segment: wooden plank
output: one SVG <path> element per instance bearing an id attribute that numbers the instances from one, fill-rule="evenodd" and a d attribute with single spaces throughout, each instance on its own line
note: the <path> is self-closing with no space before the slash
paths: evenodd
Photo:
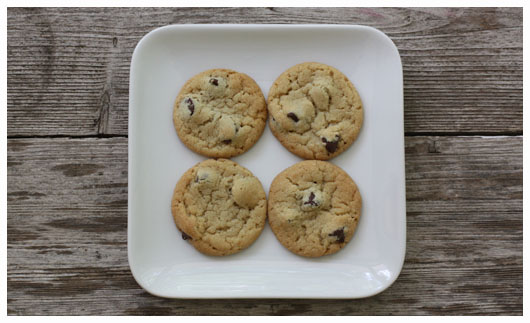
<path id="1" fill-rule="evenodd" d="M 199 23 L 312 23 L 361 24 L 376 27 L 389 35 L 400 50 L 404 72 L 405 128 L 406 133 L 443 134 L 522 134 L 522 8 L 418 8 L 410 9 L 376 8 L 8 8 L 8 136 L 96 135 L 127 134 L 129 65 L 133 49 L 142 36 L 157 27 L 170 24 Z"/>
<path id="2" fill-rule="evenodd" d="M 406 137 L 407 207 L 407 250 L 404 268 L 398 280 L 386 291 L 374 297 L 359 300 L 170 300 L 157 298 L 143 291 L 135 282 L 128 268 L 126 236 L 127 216 L 127 138 L 54 138 L 8 139 L 8 206 L 7 311 L 13 315 L 116 315 L 120 314 L 195 315 L 355 315 L 385 314 L 389 315 L 424 314 L 493 314 L 522 315 L 522 137 L 418 137 Z"/>

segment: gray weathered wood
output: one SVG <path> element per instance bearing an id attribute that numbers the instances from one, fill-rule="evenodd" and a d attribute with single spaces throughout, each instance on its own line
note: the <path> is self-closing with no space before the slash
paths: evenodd
<path id="1" fill-rule="evenodd" d="M 143 314 L 307 315 L 398 314 L 522 314 L 522 104 L 522 8 L 129 8 L 8 8 L 8 102 L 7 313 L 16 315 Z M 407 207 L 407 253 L 403 270 L 396 283 L 383 293 L 367 299 L 356 300 L 166 300 L 149 295 L 136 284 L 128 268 L 127 255 L 127 152 L 128 82 L 131 54 L 138 41 L 148 32 L 162 25 L 183 23 L 329 23 L 371 25 L 388 34 L 400 50 L 404 72 L 406 141 Z M 469 136 L 474 134 L 510 136 Z"/>
<path id="2" fill-rule="evenodd" d="M 162 25 L 192 23 L 312 23 L 361 24 L 376 27 L 389 35 L 399 48 L 404 68 L 405 127 L 406 133 L 441 134 L 522 134 L 522 8 L 416 8 L 412 9 L 374 8 L 82 8 L 8 8 L 8 83 L 8 136 L 89 135 L 126 135 L 128 115 L 128 82 L 131 54 L 138 41 L 148 32 Z"/>
<path id="3" fill-rule="evenodd" d="M 223 315 L 285 315 L 456 314 L 522 314 L 522 136 L 502 137 L 418 137 L 406 137 L 407 209 L 407 252 L 404 268 L 398 280 L 386 291 L 374 297 L 360 300 L 166 300 L 149 295 L 136 284 L 128 268 L 127 255 L 127 138 L 42 138 L 8 139 L 7 209 L 8 213 L 7 304 L 8 314 L 29 315 L 126 314 Z"/>

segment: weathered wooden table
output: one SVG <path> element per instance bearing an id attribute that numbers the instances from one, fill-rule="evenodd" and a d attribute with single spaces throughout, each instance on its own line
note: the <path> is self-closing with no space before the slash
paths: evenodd
<path id="1" fill-rule="evenodd" d="M 203 314 L 307 314 L 338 315 L 371 314 L 522 314 L 522 112 L 522 40 L 522 8 L 500 9 L 289 9 L 285 8 L 227 9 L 108 9 L 40 9 L 8 8 L 8 19 L 8 205 L 7 314 L 26 315 Z M 388 290 L 374 297 L 358 300 L 175 300 L 157 298 L 142 290 L 133 279 L 127 262 L 127 138 L 129 66 L 133 49 L 142 36 L 159 26 L 186 23 L 326 23 L 371 25 L 388 34 L 399 48 L 404 70 L 407 200 L 407 250 L 405 263 L 400 277 Z"/>

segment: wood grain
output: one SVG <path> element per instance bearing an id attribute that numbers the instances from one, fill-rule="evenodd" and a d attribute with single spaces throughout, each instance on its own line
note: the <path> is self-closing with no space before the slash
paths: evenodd
<path id="1" fill-rule="evenodd" d="M 128 268 L 127 255 L 127 138 L 44 138 L 8 139 L 8 203 L 7 310 L 10 315 L 138 315 L 369 315 L 426 315 L 430 314 L 477 315 L 491 314 L 522 315 L 522 159 L 522 136 L 484 137 L 476 136 L 454 137 L 417 136 L 406 138 L 407 214 L 407 250 L 404 268 L 398 280 L 386 291 L 374 297 L 358 300 L 166 300 L 149 295 L 136 284 Z"/>
<path id="2" fill-rule="evenodd" d="M 405 114 L 405 130 L 407 134 L 522 134 L 522 23 L 522 8 L 416 8 L 412 9 L 386 8 L 81 8 L 8 8 L 7 48 L 8 66 L 8 136 L 59 136 L 126 135 L 128 115 L 128 83 L 130 59 L 137 42 L 148 32 L 162 25 L 193 23 L 310 23 L 361 24 L 376 27 L 390 36 L 399 49 L 403 63 Z"/>

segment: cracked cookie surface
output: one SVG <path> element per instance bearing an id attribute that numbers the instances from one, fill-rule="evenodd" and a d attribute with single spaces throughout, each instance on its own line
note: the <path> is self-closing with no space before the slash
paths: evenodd
<path id="1" fill-rule="evenodd" d="M 267 204 L 265 192 L 259 180 L 247 169 L 230 160 L 222 159 L 215 160 L 211 159 L 199 163 L 185 172 L 176 185 L 173 196 L 171 206 L 173 216 L 176 226 L 182 233 L 182 238 L 188 241 L 198 250 L 206 255 L 223 256 L 238 252 L 248 247 L 258 238 L 264 227 L 266 220 Z"/>
<path id="2" fill-rule="evenodd" d="M 268 108 L 270 116 L 269 124 L 272 132 L 279 141 L 291 152 L 305 159 L 327 160 L 338 155 L 348 148 L 356 139 L 361 128 L 363 120 L 363 109 L 361 100 L 355 88 L 345 75 L 333 67 L 319 63 L 309 62 L 296 65 L 288 69 L 279 76 L 272 85 L 268 95 Z"/>
<path id="3" fill-rule="evenodd" d="M 314 160 L 306 160 L 298 163 L 281 172 L 273 181 L 270 188 L 268 204 L 268 217 L 271 228 L 280 243 L 292 252 L 305 257 L 317 257 L 335 253 L 344 247 L 352 238 L 361 214 L 362 199 L 355 183 L 345 171 L 329 162 Z"/>
<path id="4" fill-rule="evenodd" d="M 267 115 L 266 102 L 261 90 L 254 80 L 245 74 L 227 69 L 211 69 L 198 74 L 188 80 L 182 88 L 175 101 L 173 111 L 174 126 L 181 141 L 190 149 L 205 156 L 217 158 L 221 157 L 226 158 L 240 155 L 252 147 L 262 135 L 265 126 Z"/>

